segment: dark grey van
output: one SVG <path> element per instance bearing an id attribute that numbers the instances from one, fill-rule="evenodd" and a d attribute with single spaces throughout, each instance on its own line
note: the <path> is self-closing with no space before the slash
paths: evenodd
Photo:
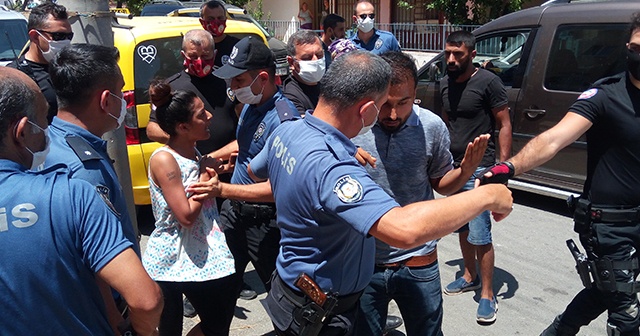
<path id="1" fill-rule="evenodd" d="M 578 96 L 598 79 L 624 71 L 626 67 L 626 43 L 629 37 L 628 26 L 632 13 L 640 10 L 640 3 L 636 1 L 614 1 L 592 2 L 583 1 L 530 8 L 501 17 L 475 30 L 477 55 L 474 61 L 479 65 L 491 60 L 487 68 L 499 75 L 506 86 L 513 123 L 513 150 L 515 154 L 532 138 L 553 126 L 561 119 Z M 586 176 L 586 140 L 584 136 L 560 152 L 556 157 L 545 164 L 518 177 L 510 186 L 556 196 L 565 196 L 571 193 L 580 193 Z M 438 114 L 442 113 L 442 103 L 439 93 L 439 80 L 445 75 L 445 66 L 442 53 L 420 68 L 417 97 L 421 106 L 429 109 Z"/>

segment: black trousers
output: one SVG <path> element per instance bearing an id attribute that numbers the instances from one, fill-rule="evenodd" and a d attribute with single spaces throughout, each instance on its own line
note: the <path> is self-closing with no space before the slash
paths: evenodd
<path id="1" fill-rule="evenodd" d="M 227 244 L 235 260 L 236 273 L 240 275 L 239 277 L 238 291 L 242 283 L 242 276 L 249 261 L 251 261 L 258 275 L 268 291 L 270 278 L 275 269 L 276 259 L 279 251 L 280 233 L 275 218 L 255 218 L 255 216 L 243 216 L 237 213 L 233 208 L 230 200 L 225 200 L 222 205 L 220 216 L 220 220 L 221 226 L 225 234 Z"/>
<path id="2" fill-rule="evenodd" d="M 595 285 L 590 289 L 584 289 L 577 294 L 566 308 L 560 319 L 560 323 L 564 329 L 577 333 L 580 327 L 588 324 L 606 310 L 608 314 L 607 322 L 620 330 L 621 335 L 639 335 L 640 318 L 638 308 L 638 298 L 636 293 L 613 292 L 597 289 Z M 595 241 L 594 252 L 599 258 L 607 258 L 613 261 L 624 261 L 639 257 L 637 250 L 640 246 L 640 223 L 629 224 L 593 223 L 593 229 Z M 638 270 L 616 270 L 615 275 L 617 282 L 634 282 L 638 275 Z"/>

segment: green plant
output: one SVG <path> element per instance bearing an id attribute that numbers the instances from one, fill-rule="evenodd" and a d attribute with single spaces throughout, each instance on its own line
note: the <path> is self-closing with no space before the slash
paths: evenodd
<path id="1" fill-rule="evenodd" d="M 483 24 L 491 20 L 501 16 L 521 9 L 524 2 L 529 0 L 474 0 L 470 1 L 466 0 L 433 0 L 426 8 L 433 9 L 444 12 L 449 22 L 453 24 Z"/>

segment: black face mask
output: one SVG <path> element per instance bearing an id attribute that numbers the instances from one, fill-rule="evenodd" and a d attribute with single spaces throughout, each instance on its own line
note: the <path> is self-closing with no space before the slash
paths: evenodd
<path id="1" fill-rule="evenodd" d="M 627 65 L 629 73 L 637 80 L 640 80 L 640 54 L 637 53 L 629 49 L 627 53 Z"/>

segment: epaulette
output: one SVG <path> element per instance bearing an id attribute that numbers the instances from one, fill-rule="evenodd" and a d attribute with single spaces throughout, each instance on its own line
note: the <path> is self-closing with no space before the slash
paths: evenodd
<path id="1" fill-rule="evenodd" d="M 68 144 L 82 162 L 90 160 L 99 160 L 103 158 L 97 153 L 95 149 L 88 144 L 83 138 L 76 136 L 66 136 L 65 139 Z"/>
<path id="2" fill-rule="evenodd" d="M 290 103 L 287 99 L 280 99 L 275 102 L 275 106 L 281 122 L 292 120 L 299 119 L 299 115 L 297 111 Z"/>
<path id="3" fill-rule="evenodd" d="M 164 82 L 169 84 L 177 79 L 181 74 L 181 72 L 179 72 L 169 77 L 165 80 L 166 81 Z"/>

